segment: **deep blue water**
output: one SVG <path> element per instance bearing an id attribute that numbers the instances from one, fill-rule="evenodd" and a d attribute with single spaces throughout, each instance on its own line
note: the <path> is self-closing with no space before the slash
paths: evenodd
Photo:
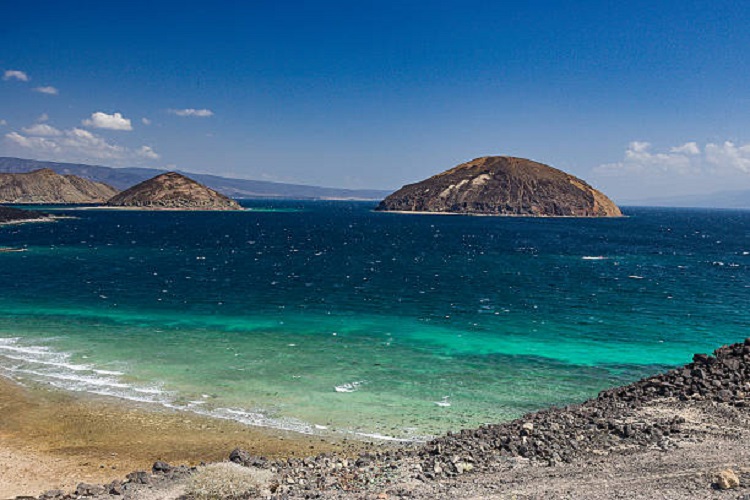
<path id="1" fill-rule="evenodd" d="M 690 360 L 693 352 L 704 352 L 748 336 L 750 285 L 750 211 L 630 208 L 625 219 L 504 218 L 374 213 L 370 203 L 334 202 L 254 201 L 244 203 L 253 210 L 237 213 L 73 210 L 74 219 L 0 228 L 0 246 L 25 248 L 26 252 L 0 253 L 0 374 L 64 388 L 142 400 L 254 423 L 317 432 L 354 432 L 409 438 L 513 417 L 544 406 L 580 401 L 604 389 Z"/>

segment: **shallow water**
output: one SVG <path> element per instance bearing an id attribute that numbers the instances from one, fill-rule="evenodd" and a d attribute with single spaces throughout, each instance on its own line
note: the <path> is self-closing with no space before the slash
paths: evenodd
<path id="1" fill-rule="evenodd" d="M 746 337 L 750 283 L 750 212 L 671 209 L 628 209 L 622 219 L 542 219 L 432 216 L 375 213 L 367 202 L 245 202 L 253 210 L 237 213 L 66 210 L 77 219 L 0 228 L 0 247 L 23 247 L 27 252 L 0 254 L 0 373 L 51 384 L 69 390 L 94 392 L 161 404 L 247 422 L 310 432 L 346 432 L 409 439 L 513 417 L 542 407 L 580 401 L 602 390 L 690 360 L 691 355 Z"/>

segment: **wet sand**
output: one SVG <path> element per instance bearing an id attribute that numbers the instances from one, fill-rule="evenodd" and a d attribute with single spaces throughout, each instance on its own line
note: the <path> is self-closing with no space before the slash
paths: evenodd
<path id="1" fill-rule="evenodd" d="M 364 446 L 362 442 L 331 439 L 263 428 L 250 427 L 238 423 L 101 397 L 74 394 L 38 387 L 24 387 L 0 377 L 0 499 L 12 498 L 18 495 L 37 495 L 49 489 L 73 490 L 79 482 L 103 483 L 122 478 L 133 470 L 149 470 L 154 461 L 163 460 L 172 464 L 195 464 L 226 459 L 233 448 L 240 447 L 252 453 L 269 457 L 303 456 L 333 451 L 351 455 Z"/>

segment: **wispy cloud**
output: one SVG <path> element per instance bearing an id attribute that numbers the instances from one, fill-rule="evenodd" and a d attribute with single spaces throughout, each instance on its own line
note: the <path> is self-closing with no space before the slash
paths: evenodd
<path id="1" fill-rule="evenodd" d="M 214 115 L 213 111 L 206 109 L 200 109 L 187 108 L 183 109 L 169 109 L 168 112 L 175 115 L 182 117 L 210 117 Z"/>
<path id="2" fill-rule="evenodd" d="M 36 136 L 40 136 L 53 137 L 62 135 L 62 131 L 59 130 L 49 125 L 41 123 L 37 123 L 29 127 L 26 127 L 22 129 L 24 133 Z"/>
<path id="3" fill-rule="evenodd" d="M 10 80 L 16 80 L 26 82 L 30 80 L 29 76 L 24 71 L 16 70 L 5 70 L 3 76 L 3 80 L 7 81 Z"/>
<path id="4" fill-rule="evenodd" d="M 43 113 L 38 117 L 36 121 L 42 123 L 40 122 L 45 122 L 49 120 L 49 117 L 47 113 Z"/>
<path id="5" fill-rule="evenodd" d="M 152 124 L 151 120 L 145 117 L 144 116 L 141 120 L 142 124 L 147 126 Z"/>
<path id="6" fill-rule="evenodd" d="M 726 141 L 722 144 L 715 144 L 711 143 L 706 145 L 705 150 L 706 161 L 710 164 L 722 167 L 737 170 L 746 173 L 750 173 L 750 143 L 740 146 L 735 145 L 732 141 Z"/>
<path id="7" fill-rule="evenodd" d="M 49 95 L 58 95 L 60 91 L 56 88 L 52 86 L 39 86 L 41 87 L 36 87 L 32 89 L 33 91 Z"/>
<path id="8" fill-rule="evenodd" d="M 129 131 L 133 130 L 131 120 L 123 117 L 121 113 L 115 113 L 111 115 L 101 112 L 92 113 L 91 117 L 82 121 L 83 126 L 104 129 L 125 131 Z"/>
<path id="9" fill-rule="evenodd" d="M 101 160 L 140 162 L 144 160 L 154 160 L 160 158 L 157 152 L 150 146 L 143 146 L 133 149 L 110 142 L 104 138 L 87 130 L 77 127 L 70 129 L 60 130 L 45 124 L 36 124 L 22 129 L 23 134 L 15 131 L 5 134 L 5 139 L 12 144 L 29 150 L 37 156 L 51 156 L 60 161 Z"/>
<path id="10" fill-rule="evenodd" d="M 8 125 L 7 121 L 3 119 L 0 119 L 0 126 L 4 126 Z"/>
<path id="11" fill-rule="evenodd" d="M 143 146 L 137 150 L 136 154 L 144 158 L 149 159 L 159 159 L 160 155 L 154 151 L 152 147 L 148 146 Z"/>
<path id="12" fill-rule="evenodd" d="M 625 153 L 623 160 L 614 163 L 602 164 L 593 170 L 598 174 L 608 176 L 615 176 L 635 174 L 665 174 L 687 176 L 708 173 L 750 173 L 750 144 L 738 145 L 731 141 L 726 141 L 722 143 L 707 143 L 702 148 L 695 142 L 689 142 L 669 148 L 665 151 L 654 151 L 650 142 L 635 141 L 630 143 Z"/>

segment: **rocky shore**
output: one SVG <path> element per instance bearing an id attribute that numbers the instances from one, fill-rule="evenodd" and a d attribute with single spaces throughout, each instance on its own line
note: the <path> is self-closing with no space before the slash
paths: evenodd
<path id="1" fill-rule="evenodd" d="M 4 206 L 0 206 L 0 225 L 5 224 L 15 224 L 29 222 L 53 220 L 53 217 L 48 214 L 37 211 L 18 209 Z"/>
<path id="2" fill-rule="evenodd" d="M 456 432 L 413 447 L 383 449 L 372 447 L 353 456 L 330 453 L 304 458 L 268 459 L 236 448 L 227 458 L 249 471 L 268 471 L 269 479 L 254 492 L 240 498 L 371 498 L 375 499 L 420 498 L 750 498 L 750 448 L 744 444 L 750 436 L 750 338 L 743 343 L 722 347 L 710 355 L 696 354 L 691 364 L 631 384 L 602 392 L 598 397 L 577 405 L 539 411 L 507 423 Z M 75 492 L 52 491 L 35 498 L 45 499 L 104 498 L 190 498 L 190 478 L 202 469 L 156 462 L 151 471 L 131 472 L 124 480 L 102 485 L 80 484 Z"/>

